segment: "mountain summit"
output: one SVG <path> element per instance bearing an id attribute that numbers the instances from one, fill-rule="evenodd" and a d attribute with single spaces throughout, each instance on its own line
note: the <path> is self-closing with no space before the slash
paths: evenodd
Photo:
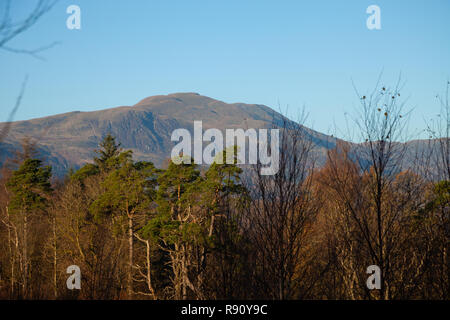
<path id="1" fill-rule="evenodd" d="M 265 105 L 237 103 L 229 104 L 195 93 L 175 93 L 175 94 L 151 96 L 140 101 L 132 106 L 124 106 L 92 112 L 73 112 L 31 120 L 13 122 L 8 136 L 0 146 L 0 161 L 4 161 L 20 144 L 20 140 L 26 137 L 37 139 L 39 150 L 48 163 L 52 165 L 56 174 L 61 175 L 71 167 L 78 167 L 92 160 L 94 152 L 102 138 L 109 133 L 115 136 L 124 149 L 133 149 L 135 159 L 151 161 L 160 167 L 170 156 L 171 150 L 175 143 L 169 140 L 174 129 L 185 128 L 192 131 L 194 121 L 201 120 L 203 124 L 203 129 L 214 128 L 222 130 L 229 128 L 269 128 L 282 124 L 283 116 Z M 305 128 L 311 135 L 316 145 L 323 150 L 334 145 L 334 139 L 312 130 Z"/>

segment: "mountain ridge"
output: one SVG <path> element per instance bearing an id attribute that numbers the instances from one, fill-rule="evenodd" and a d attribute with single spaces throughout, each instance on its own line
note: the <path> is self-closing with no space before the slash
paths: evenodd
<path id="1" fill-rule="evenodd" d="M 20 147 L 20 141 L 27 136 L 37 140 L 39 153 L 54 169 L 56 175 L 61 176 L 70 168 L 77 168 L 91 161 L 101 139 L 108 133 L 115 136 L 123 148 L 133 150 L 135 160 L 153 161 L 157 166 L 164 166 L 175 143 L 169 140 L 174 129 L 185 128 L 192 132 L 194 120 L 202 120 L 204 130 L 211 128 L 224 129 L 270 128 L 282 126 L 284 120 L 296 125 L 300 125 L 267 106 L 260 104 L 228 103 L 192 92 L 182 92 L 165 95 L 150 96 L 140 100 L 132 106 L 122 106 L 92 111 L 75 111 L 44 117 L 10 123 L 10 131 L 5 140 L 0 143 L 0 164 Z M 319 163 L 324 163 L 327 150 L 335 147 L 337 139 L 303 126 L 315 145 L 315 151 L 319 156 Z"/>

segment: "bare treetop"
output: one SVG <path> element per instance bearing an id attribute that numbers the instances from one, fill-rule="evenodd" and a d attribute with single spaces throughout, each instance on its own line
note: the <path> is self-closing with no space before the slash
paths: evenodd
<path id="1" fill-rule="evenodd" d="M 28 54 L 38 59 L 44 59 L 37 54 L 57 44 L 57 42 L 53 42 L 50 44 L 37 48 L 31 49 L 21 48 L 17 48 L 9 46 L 9 42 L 11 41 L 19 35 L 29 29 L 46 13 L 53 7 L 57 0 L 39 0 L 33 10 L 22 20 L 14 20 L 11 15 L 11 0 L 7 0 L 3 2 L 1 11 L 3 12 L 0 16 L 0 49 L 15 53 Z"/>

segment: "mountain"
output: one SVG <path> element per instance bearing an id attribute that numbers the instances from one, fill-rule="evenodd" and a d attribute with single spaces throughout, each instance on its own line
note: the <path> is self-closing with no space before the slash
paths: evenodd
<path id="1" fill-rule="evenodd" d="M 73 112 L 47 117 L 11 123 L 9 134 L 0 145 L 0 163 L 12 155 L 13 151 L 19 148 L 21 140 L 26 137 L 31 137 L 37 141 L 40 154 L 53 168 L 56 175 L 62 176 L 70 167 L 77 168 L 88 162 L 92 161 L 94 151 L 104 136 L 109 133 L 115 136 L 124 149 L 132 149 L 135 160 L 145 160 L 154 162 L 158 166 L 164 166 L 165 162 L 170 156 L 171 150 L 175 143 L 169 140 L 174 129 L 185 128 L 193 132 L 193 121 L 203 120 L 203 130 L 210 128 L 216 128 L 222 130 L 229 128 L 271 128 L 275 125 L 279 127 L 285 118 L 279 113 L 264 105 L 237 103 L 229 104 L 195 93 L 175 93 L 175 94 L 152 96 L 144 99 L 132 106 L 123 106 L 99 111 L 87 112 Z M 304 127 L 316 146 L 316 151 L 319 155 L 319 162 L 324 162 L 327 149 L 334 148 L 336 142 L 334 138 Z"/>

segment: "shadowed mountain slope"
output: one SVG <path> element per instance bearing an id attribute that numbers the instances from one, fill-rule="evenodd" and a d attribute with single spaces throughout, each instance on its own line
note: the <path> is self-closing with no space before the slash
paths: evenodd
<path id="1" fill-rule="evenodd" d="M 124 149 L 132 149 L 135 160 L 145 160 L 154 162 L 158 166 L 164 166 L 165 162 L 170 156 L 171 150 L 175 143 L 169 140 L 174 129 L 185 128 L 192 132 L 194 121 L 203 120 L 203 130 L 210 128 L 216 128 L 222 130 L 229 128 L 273 128 L 281 125 L 283 121 L 283 115 L 264 105 L 237 103 L 229 104 L 195 93 L 175 93 L 175 94 L 152 96 L 144 99 L 133 106 L 124 106 L 92 112 L 73 112 L 47 117 L 23 121 L 12 122 L 8 137 L 0 144 L 0 163 L 12 155 L 13 151 L 19 148 L 21 140 L 25 137 L 36 139 L 41 156 L 49 164 L 53 166 L 55 174 L 61 176 L 71 167 L 77 168 L 92 160 L 94 152 L 102 138 L 109 133 L 115 136 Z M 326 150 L 335 147 L 336 139 L 304 127 L 316 146 L 316 151 L 319 157 L 319 164 L 324 163 Z M 291 125 L 298 125 L 292 121 Z"/>

